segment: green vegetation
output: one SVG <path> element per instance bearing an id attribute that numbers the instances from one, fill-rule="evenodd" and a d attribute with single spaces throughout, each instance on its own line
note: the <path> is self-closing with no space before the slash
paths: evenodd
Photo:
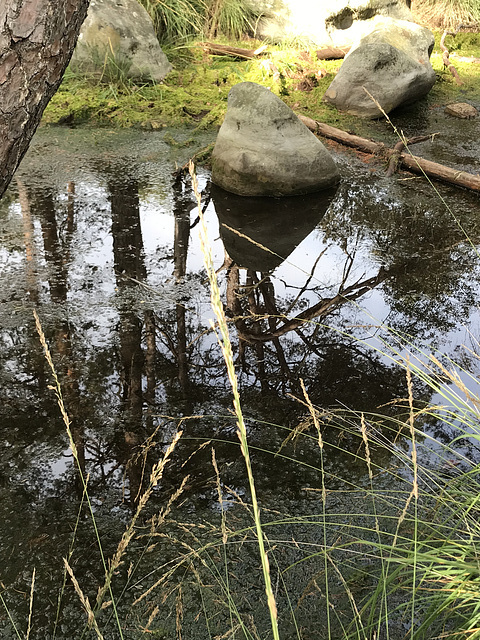
<path id="1" fill-rule="evenodd" d="M 252 60 L 237 60 L 223 56 L 213 56 L 206 54 L 197 42 L 168 52 L 175 68 L 161 84 L 136 85 L 126 78 L 120 65 L 109 64 L 100 78 L 78 76 L 68 70 L 60 88 L 45 111 L 43 123 L 90 123 L 150 129 L 160 129 L 166 126 L 202 128 L 217 126 L 222 122 L 226 108 L 228 92 L 234 84 L 244 81 L 253 81 L 269 87 L 295 110 L 311 117 L 347 130 L 354 127 L 360 134 L 358 119 L 340 113 L 333 107 L 322 102 L 322 97 L 342 61 L 318 61 L 313 51 L 270 45 L 264 55 Z M 459 88 L 450 72 L 444 69 L 438 45 L 440 34 L 436 34 L 437 45 L 432 57 L 432 63 L 439 80 L 424 101 L 425 109 L 459 99 L 478 98 L 480 65 L 451 57 L 464 83 Z M 460 34 L 455 37 L 447 37 L 447 45 L 460 56 L 480 56 L 480 34 Z M 260 41 L 239 41 L 231 44 L 253 50 L 260 45 Z"/>
<path id="2" fill-rule="evenodd" d="M 260 15 L 244 0 L 140 0 L 150 15 L 163 48 L 174 68 L 163 83 L 135 85 L 128 77 L 124 61 L 113 58 L 105 61 L 101 77 L 80 75 L 68 70 L 60 88 L 45 111 L 43 123 L 89 123 L 157 129 L 167 126 L 187 126 L 205 128 L 220 125 L 223 119 L 229 89 L 238 82 L 253 81 L 269 87 L 291 107 L 321 121 L 347 129 L 359 124 L 357 119 L 342 114 L 332 107 L 322 103 L 322 97 L 343 61 L 319 61 L 306 42 L 285 42 L 281 45 L 269 45 L 265 53 L 253 60 L 244 60 L 206 54 L 200 44 L 206 39 L 254 50 L 264 43 L 245 36 L 252 33 Z M 421 0 L 413 4 L 414 16 L 430 25 L 449 26 L 480 21 L 480 3 L 476 0 Z M 432 64 L 438 76 L 438 82 L 424 101 L 425 109 L 454 100 L 459 96 L 459 89 L 450 72 L 443 67 L 439 45 L 441 32 L 437 32 Z M 478 78 L 480 71 L 478 64 L 451 58 L 463 80 L 462 99 L 477 98 L 480 92 Z M 448 36 L 446 43 L 449 50 L 460 56 L 480 57 L 480 33 L 461 32 L 454 37 Z"/>
<path id="3" fill-rule="evenodd" d="M 237 39 L 241 38 L 243 34 L 253 32 L 258 15 L 254 10 L 253 5 L 246 5 L 243 0 L 140 0 L 152 19 L 159 39 L 162 44 L 175 44 L 202 35 L 211 38 L 218 34 Z"/>

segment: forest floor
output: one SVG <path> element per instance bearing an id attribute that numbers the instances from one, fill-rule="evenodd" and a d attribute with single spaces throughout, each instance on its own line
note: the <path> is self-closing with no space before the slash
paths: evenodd
<path id="1" fill-rule="evenodd" d="M 268 87 L 296 112 L 346 130 L 353 130 L 360 135 L 369 135 L 368 122 L 362 122 L 358 118 L 338 112 L 336 108 L 323 102 L 322 97 L 342 63 L 342 59 L 328 61 L 318 60 L 315 50 L 300 50 L 293 47 L 268 46 L 265 52 L 254 59 L 242 60 L 224 56 L 208 55 L 198 41 L 182 48 L 166 52 L 175 69 L 159 84 L 136 84 L 127 78 L 123 69 L 112 60 L 105 67 L 101 77 L 79 75 L 68 68 L 61 86 L 44 113 L 43 123 L 65 125 L 90 124 L 159 130 L 169 127 L 191 128 L 192 132 L 220 126 L 226 110 L 228 92 L 233 85 L 245 81 L 253 81 Z M 427 110 L 454 102 L 471 102 L 477 107 L 480 99 L 480 33 L 468 33 L 447 37 L 446 44 L 463 84 L 458 85 L 450 71 L 443 66 L 439 44 L 441 33 L 437 32 L 435 49 L 430 59 L 438 80 L 428 95 L 420 101 L 421 109 Z M 251 40 L 227 44 L 254 50 L 263 43 Z"/>

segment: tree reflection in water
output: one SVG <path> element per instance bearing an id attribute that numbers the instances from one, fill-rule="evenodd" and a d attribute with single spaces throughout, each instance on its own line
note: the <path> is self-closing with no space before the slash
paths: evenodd
<path id="1" fill-rule="evenodd" d="M 0 461 L 2 535 L 0 539 L 1 566 L 7 567 L 0 580 L 12 588 L 27 591 L 24 568 L 39 565 L 38 598 L 46 607 L 37 628 L 48 629 L 56 614 L 53 593 L 61 580 L 61 556 L 67 555 L 81 497 L 66 442 L 33 325 L 31 309 L 37 307 L 58 368 L 82 468 L 87 475 L 108 554 L 112 552 L 145 485 L 152 464 L 181 422 L 185 435 L 171 467 L 154 495 L 148 517 L 161 509 L 187 472 L 191 476 L 176 515 L 179 522 L 209 523 L 219 515 L 209 447 L 198 446 L 215 438 L 216 455 L 226 495 L 245 499 L 245 480 L 230 410 L 230 390 L 218 344 L 210 329 L 208 292 L 199 256 L 190 183 L 179 174 L 158 177 L 148 160 L 132 163 L 130 146 L 118 160 L 109 147 L 93 159 L 74 184 L 64 155 L 65 182 L 27 167 L 18 173 L 17 192 L 11 191 L 0 207 L 5 238 L 1 260 L 4 277 L 0 369 L 4 439 Z M 400 187 L 372 185 L 370 180 L 355 176 L 337 192 L 294 199 L 242 199 L 212 188 L 212 202 L 205 211 L 213 239 L 218 228 L 224 246 L 213 240 L 224 299 L 237 357 L 237 370 L 264 509 L 319 509 L 313 498 L 305 498 L 304 487 L 319 488 L 316 444 L 299 446 L 286 440 L 287 431 L 308 423 L 298 380 L 303 379 L 311 400 L 324 412 L 325 442 L 331 441 L 324 467 L 332 491 L 340 489 L 342 476 L 361 486 L 366 473 L 365 463 L 343 456 L 334 448 L 341 434 L 343 448 L 356 450 L 359 440 L 331 427 L 330 417 L 345 408 L 388 415 L 395 411 L 391 401 L 405 396 L 404 372 L 374 348 L 378 322 L 359 307 L 389 302 L 382 319 L 421 343 L 434 332 L 443 336 L 460 317 L 470 314 L 479 277 L 461 233 L 431 204 L 419 203 Z M 102 572 L 89 521 L 82 519 L 77 537 L 76 574 L 94 586 L 102 579 Z M 478 238 L 478 215 L 467 194 L 462 201 L 463 223 L 475 243 Z M 387 448 L 372 451 L 380 467 L 393 464 Z M 426 401 L 431 393 L 418 384 L 416 398 Z M 66 623 L 75 638 L 77 613 Z M 273 453 L 302 458 L 303 466 Z M 11 602 L 21 618 L 25 611 L 12 596 Z M 122 586 L 130 583 L 126 572 L 117 579 Z M 176 553 L 162 548 L 166 561 Z M 255 602 L 259 592 L 253 584 L 251 598 Z M 233 515 L 245 526 L 240 511 Z M 78 606 L 73 594 L 68 605 Z"/>

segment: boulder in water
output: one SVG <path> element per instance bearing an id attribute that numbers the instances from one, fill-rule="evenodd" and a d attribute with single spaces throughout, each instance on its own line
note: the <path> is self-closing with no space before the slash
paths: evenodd
<path id="1" fill-rule="evenodd" d="M 235 85 L 230 91 L 226 116 L 218 134 L 212 157 L 212 182 L 230 192 L 245 196 L 281 196 L 300 195 L 322 190 L 339 182 L 339 174 L 333 159 L 322 143 L 307 128 L 287 105 L 266 88 L 250 81 Z"/>

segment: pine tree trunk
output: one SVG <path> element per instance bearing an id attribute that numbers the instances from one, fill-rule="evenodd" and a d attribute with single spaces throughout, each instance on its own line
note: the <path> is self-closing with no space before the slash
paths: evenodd
<path id="1" fill-rule="evenodd" d="M 86 16 L 89 0 L 0 0 L 0 197 L 2 196 L 27 149 L 47 104 L 56 91 L 73 52 L 81 26 Z"/>

